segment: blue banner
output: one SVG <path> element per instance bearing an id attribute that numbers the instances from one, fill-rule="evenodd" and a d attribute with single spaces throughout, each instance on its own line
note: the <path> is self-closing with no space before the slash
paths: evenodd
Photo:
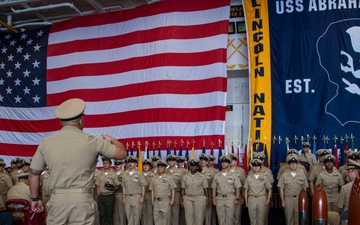
<path id="1" fill-rule="evenodd" d="M 299 148 L 301 139 L 295 141 L 294 137 L 302 137 L 304 141 L 314 142 L 319 146 L 334 146 L 334 143 L 350 143 L 354 140 L 355 148 L 358 148 L 360 141 L 360 26 L 360 2 L 348 0 L 286 0 L 268 1 L 270 36 L 271 69 L 272 95 L 272 136 L 281 137 L 282 141 L 277 140 L 275 148 L 278 154 L 277 158 L 284 162 L 286 155 L 286 145 L 285 140 L 287 136 L 290 148 Z"/>

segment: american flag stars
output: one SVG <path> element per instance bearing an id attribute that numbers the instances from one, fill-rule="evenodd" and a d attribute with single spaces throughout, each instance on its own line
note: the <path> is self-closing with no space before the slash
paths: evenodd
<path id="1" fill-rule="evenodd" d="M 43 28 L 29 32 L 16 34 L 0 33 L 0 106 L 19 107 L 42 107 L 46 105 L 46 53 L 48 33 L 47 28 Z"/>

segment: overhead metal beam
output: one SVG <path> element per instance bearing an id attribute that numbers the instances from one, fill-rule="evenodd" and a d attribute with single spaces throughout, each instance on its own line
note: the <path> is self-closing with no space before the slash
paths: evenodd
<path id="1" fill-rule="evenodd" d="M 16 29 L 11 26 L 2 20 L 0 18 L 0 24 L 6 28 L 10 31 L 14 33 L 19 33 L 19 30 Z"/>
<path id="2" fill-rule="evenodd" d="M 87 0 L 87 1 L 96 11 L 100 13 L 105 12 L 105 11 L 103 7 L 98 1 L 94 0 Z"/>

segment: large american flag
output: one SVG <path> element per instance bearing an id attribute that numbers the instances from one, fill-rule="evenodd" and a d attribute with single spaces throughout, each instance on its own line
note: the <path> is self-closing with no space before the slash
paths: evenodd
<path id="1" fill-rule="evenodd" d="M 202 149 L 203 140 L 209 143 L 224 139 L 226 88 L 226 55 L 228 23 L 230 4 L 228 0 L 167 0 L 129 10 L 95 15 L 68 20 L 45 27 L 16 34 L 0 33 L 0 155 L 8 163 L 11 158 L 18 156 L 29 158 L 33 155 L 42 139 L 61 128 L 59 121 L 54 117 L 53 113 L 57 106 L 69 98 L 81 98 L 87 102 L 85 113 L 85 132 L 99 137 L 103 133 L 111 135 L 124 143 L 162 143 L 161 149 L 166 150 L 166 141 L 191 142 L 195 141 L 195 149 Z"/>

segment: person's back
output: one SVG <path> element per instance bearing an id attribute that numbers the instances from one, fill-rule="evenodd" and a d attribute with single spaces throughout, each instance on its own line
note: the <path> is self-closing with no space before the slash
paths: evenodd
<path id="1" fill-rule="evenodd" d="M 71 99 L 61 104 L 55 111 L 55 116 L 60 119 L 63 128 L 59 131 L 47 137 L 41 142 L 33 158 L 30 168 L 29 184 L 31 193 L 32 207 L 33 211 L 38 213 L 43 211 L 43 204 L 39 197 L 40 174 L 48 165 L 50 174 L 49 178 L 51 193 L 51 198 L 47 205 L 48 216 L 47 221 L 47 225 L 56 224 L 87 224 L 91 225 L 95 224 L 97 214 L 97 208 L 96 203 L 92 197 L 92 191 L 94 180 L 95 169 L 98 155 L 102 155 L 108 158 L 120 159 L 126 156 L 126 152 L 124 146 L 115 139 L 107 135 L 102 135 L 104 138 L 98 138 L 82 132 L 84 125 L 83 113 L 85 108 L 85 102 L 80 99 Z"/>
<path id="2" fill-rule="evenodd" d="M 46 138 L 44 140 L 40 145 L 37 151 L 42 154 L 51 172 L 50 181 L 50 189 L 69 188 L 81 188 L 92 189 L 94 180 L 93 179 L 95 171 L 98 154 L 106 154 L 106 151 L 100 150 L 107 145 L 108 150 L 112 144 L 105 142 L 98 138 L 87 134 L 75 127 L 71 126 L 64 126 L 61 130 Z M 113 152 L 110 151 L 110 157 L 112 157 Z M 37 160 L 36 154 L 33 160 Z"/>

